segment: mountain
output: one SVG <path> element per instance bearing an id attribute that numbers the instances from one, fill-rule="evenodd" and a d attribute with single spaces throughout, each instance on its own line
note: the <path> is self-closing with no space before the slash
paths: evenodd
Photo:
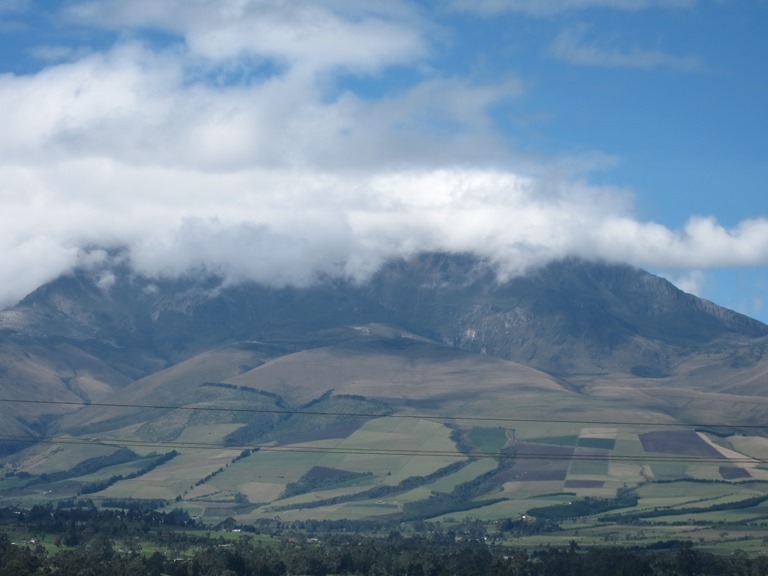
<path id="1" fill-rule="evenodd" d="M 264 450 L 309 443 L 321 452 L 295 469 L 294 480 L 303 486 L 354 491 L 337 479 L 394 487 L 417 465 L 402 460 L 399 471 L 367 468 L 353 455 L 390 443 L 415 443 L 413 458 L 428 437 L 440 448 L 418 478 L 430 478 L 464 453 L 486 445 L 477 438 L 496 437 L 489 445 L 525 450 L 524 437 L 539 451 L 563 438 L 585 438 L 588 445 L 646 446 L 641 426 L 705 425 L 716 434 L 749 433 L 768 416 L 766 399 L 768 326 L 681 291 L 663 279 L 633 267 L 571 259 L 550 264 L 520 277 L 499 280 L 490 264 L 469 255 L 427 254 L 387 263 L 365 284 L 327 278 L 305 288 L 226 284 L 210 275 L 169 280 L 145 278 L 124 266 L 75 271 L 41 287 L 0 315 L 0 419 L 6 470 L 58 479 L 55 488 L 70 495 L 102 477 L 124 479 L 126 465 L 137 475 L 154 451 L 178 448 L 184 451 L 151 490 L 132 481 L 103 485 L 104 496 L 206 502 L 206 510 L 226 510 L 244 497 L 252 504 L 291 506 L 294 487 L 288 473 L 257 481 L 244 473 L 224 482 L 230 469 L 249 470 L 248 464 L 232 458 L 244 447 L 261 446 L 260 458 L 280 458 Z M 669 473 L 650 465 L 599 482 L 568 469 L 527 469 L 526 474 L 603 488 Z M 135 464 L 113 461 L 118 446 L 130 447 Z M 329 468 L 343 488 L 311 476 Z M 500 468 L 492 483 L 500 487 L 511 476 Z M 33 490 L 14 483 L 19 498 Z M 327 452 L 332 444 L 344 457 Z M 377 438 L 401 438 L 382 443 Z"/>
<path id="2" fill-rule="evenodd" d="M 394 261 L 385 266 L 365 286 L 330 279 L 308 288 L 272 288 L 250 284 L 225 286 L 215 277 L 161 282 L 134 275 L 127 267 L 97 272 L 80 269 L 38 289 L 12 308 L 0 313 L 2 388 L 6 396 L 18 393 L 34 398 L 93 402 L 124 386 L 203 351 L 233 342 L 259 341 L 261 360 L 348 339 L 345 327 L 378 323 L 420 335 L 445 346 L 522 363 L 574 383 L 603 376 L 669 377 L 684 360 L 718 351 L 735 368 L 747 368 L 762 362 L 768 326 L 685 293 L 663 279 L 632 267 L 572 260 L 553 263 L 526 276 L 500 283 L 489 265 L 468 255 L 425 254 L 408 261 Z M 35 424 L 24 414 L 25 425 Z M 24 381 L 23 391 L 13 392 Z"/>
<path id="3" fill-rule="evenodd" d="M 308 288 L 277 289 L 248 284 L 225 286 L 216 278 L 155 281 L 133 275 L 128 269 L 109 270 L 111 282 L 100 287 L 98 277 L 82 269 L 42 287 L 0 316 L 0 333 L 8 340 L 35 343 L 49 348 L 69 344 L 105 362 L 129 381 L 220 343 L 253 339 L 268 341 L 287 350 L 300 349 L 333 337 L 323 332 L 344 326 L 378 323 L 400 327 L 456 348 L 517 361 L 562 377 L 584 374 L 627 372 L 638 375 L 667 376 L 678 358 L 724 341 L 738 348 L 768 335 L 766 325 L 678 290 L 666 280 L 631 267 L 571 260 L 553 263 L 526 276 L 499 283 L 491 267 L 473 257 L 431 254 L 387 264 L 365 285 L 327 280 Z M 108 377 L 118 385 L 121 378 Z"/>

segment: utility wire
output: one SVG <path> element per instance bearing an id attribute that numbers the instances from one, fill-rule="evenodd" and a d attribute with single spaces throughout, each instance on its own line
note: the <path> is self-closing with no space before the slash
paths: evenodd
<path id="1" fill-rule="evenodd" d="M 617 462 L 647 462 L 745 464 L 764 464 L 768 461 L 752 457 L 743 457 L 731 458 L 711 456 L 698 456 L 649 454 L 644 456 L 613 454 L 607 449 L 603 449 L 603 453 L 578 453 L 578 447 L 572 447 L 574 452 L 552 453 L 518 450 L 486 452 L 482 451 L 459 452 L 444 450 L 385 449 L 378 448 L 374 449 L 347 447 L 325 447 L 294 445 L 229 445 L 217 443 L 170 441 L 166 442 L 125 440 L 90 438 L 78 438 L 47 436 L 32 438 L 21 436 L 0 435 L 0 440 L 33 444 L 37 443 L 139 447 L 164 448 L 175 448 L 197 450 L 252 450 L 258 452 L 336 454 L 371 456 L 398 456 L 513 459 L 557 461 L 558 460 L 570 460 Z M 595 450 L 593 447 L 585 450 Z"/>
<path id="2" fill-rule="evenodd" d="M 385 418 L 443 420 L 500 422 L 525 422 L 569 424 L 639 426 L 689 428 L 761 429 L 767 429 L 768 425 L 743 424 L 704 423 L 654 422 L 607 420 L 572 420 L 514 417 L 468 416 L 417 414 L 397 414 L 332 412 L 305 410 L 290 410 L 243 408 L 235 408 L 141 404 L 101 403 L 97 402 L 89 403 L 83 402 L 0 398 L 0 403 L 17 403 L 32 404 L 105 407 L 120 408 L 196 411 L 242 413 L 276 414 L 289 416 L 298 415 Z"/>

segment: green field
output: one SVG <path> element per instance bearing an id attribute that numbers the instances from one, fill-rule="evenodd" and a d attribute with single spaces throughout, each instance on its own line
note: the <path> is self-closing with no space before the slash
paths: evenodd
<path id="1" fill-rule="evenodd" d="M 497 454 L 506 446 L 509 440 L 509 436 L 507 430 L 502 428 L 490 428 L 476 427 L 470 429 L 467 434 L 469 439 L 479 452 L 490 454 Z"/>
<path id="2" fill-rule="evenodd" d="M 307 411 L 321 414 L 275 418 L 268 433 L 261 428 L 261 413 L 250 422 L 244 417 L 220 416 L 204 410 L 190 414 L 176 410 L 142 425 L 129 424 L 111 431 L 113 439 L 174 437 L 171 443 L 136 443 L 131 460 L 60 478 L 55 474 L 75 470 L 78 463 L 98 460 L 116 452 L 117 446 L 78 441 L 70 445 L 40 445 L 26 452 L 23 467 L 0 479 L 0 491 L 7 502 L 29 505 L 76 497 L 84 485 L 134 474 L 154 458 L 147 454 L 176 446 L 179 455 L 139 477 L 118 480 L 103 490 L 87 495 L 97 503 L 107 500 L 165 500 L 213 524 L 230 517 L 246 522 L 279 517 L 285 520 L 398 519 L 402 513 L 437 497 L 444 497 L 444 508 L 424 508 L 426 521 L 457 522 L 457 518 L 478 520 L 489 525 L 529 515 L 529 510 L 616 498 L 620 490 L 637 494 L 637 504 L 560 520 L 559 530 L 550 535 L 520 535 L 520 545 L 574 540 L 581 543 L 647 542 L 681 536 L 716 545 L 726 541 L 717 526 L 757 542 L 763 536 L 749 536 L 768 516 L 768 503 L 741 506 L 768 492 L 768 471 L 762 463 L 747 460 L 768 455 L 768 441 L 758 437 L 713 437 L 685 429 L 635 425 L 598 427 L 586 424 L 609 400 L 587 405 L 549 384 L 535 395 L 493 396 L 484 401 L 469 393 L 462 395 L 453 381 L 443 408 L 460 406 L 493 414 L 507 412 L 524 415 L 521 420 L 479 425 L 447 415 L 431 418 L 421 410 L 390 413 L 383 403 L 356 397 L 324 395 L 313 399 Z M 203 388 L 191 394 L 203 408 L 213 394 L 222 394 L 229 402 L 246 401 L 248 406 L 276 406 L 275 397 L 222 384 Z M 260 442 L 225 445 L 234 435 L 252 434 L 262 434 Z M 545 415 L 565 409 L 573 421 L 553 421 Z M 44 473 L 58 480 L 47 483 L 36 476 Z M 399 379 L 390 391 L 405 389 L 405 383 Z M 626 412 L 627 420 L 638 414 Z"/>
<path id="3" fill-rule="evenodd" d="M 482 458 L 471 463 L 457 472 L 439 479 L 427 485 L 432 491 L 447 493 L 454 489 L 457 485 L 471 480 L 486 472 L 493 470 L 497 464 L 495 460 L 491 458 Z"/>

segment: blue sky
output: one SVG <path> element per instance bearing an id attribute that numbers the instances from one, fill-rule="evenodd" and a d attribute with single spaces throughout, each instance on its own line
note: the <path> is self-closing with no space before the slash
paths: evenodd
<path id="1" fill-rule="evenodd" d="M 121 246 L 133 266 L 147 275 L 177 275 L 205 268 L 235 282 L 246 278 L 278 285 L 311 283 L 318 275 L 335 274 L 364 279 L 385 259 L 428 250 L 472 251 L 494 262 L 503 276 L 518 274 L 552 259 L 573 256 L 631 263 L 668 277 L 684 289 L 768 322 L 768 140 L 767 2 L 763 0 L 393 0 L 383 3 L 342 0 L 131 0 L 48 1 L 0 0 L 0 215 L 0 305 L 12 303 L 40 284 L 79 264 L 101 270 L 111 247 Z"/>

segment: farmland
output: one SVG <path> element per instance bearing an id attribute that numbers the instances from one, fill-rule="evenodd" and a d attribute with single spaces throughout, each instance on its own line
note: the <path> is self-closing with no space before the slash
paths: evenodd
<path id="1" fill-rule="evenodd" d="M 145 505 L 184 512 L 209 525 L 234 522 L 359 521 L 406 527 L 422 522 L 452 525 L 469 520 L 484 523 L 492 532 L 498 524 L 515 523 L 515 538 L 536 545 L 546 537 L 585 543 L 668 539 L 676 530 L 715 543 L 723 531 L 760 534 L 765 510 L 768 440 L 740 431 L 697 429 L 670 415 L 678 399 L 693 407 L 690 397 L 670 388 L 660 391 L 657 382 L 591 379 L 589 384 L 565 381 L 513 362 L 460 351 L 408 334 L 381 336 L 383 326 L 356 327 L 350 341 L 279 354 L 272 360 L 256 344 L 228 345 L 161 370 L 116 393 L 114 404 L 86 406 L 61 420 L 61 433 L 49 443 L 40 442 L 3 461 L 0 496 L 8 504 L 23 506 L 86 499 L 100 505 Z M 709 394 L 710 410 L 733 406 L 733 397 Z"/>
<path id="2" fill-rule="evenodd" d="M 586 545 L 623 541 L 651 542 L 682 534 L 717 547 L 736 540 L 762 542 L 768 513 L 768 470 L 753 454 L 762 454 L 763 439 L 738 436 L 723 438 L 689 430 L 627 426 L 597 427 L 588 425 L 538 422 L 493 427 L 415 417 L 399 418 L 385 415 L 339 431 L 334 437 L 328 437 L 327 428 L 318 428 L 315 440 L 310 432 L 285 436 L 283 441 L 264 444 L 257 449 L 212 447 L 233 431 L 234 424 L 210 422 L 187 427 L 178 441 L 178 455 L 137 477 L 130 476 L 153 458 L 136 452 L 124 462 L 109 463 L 110 446 L 98 446 L 104 466 L 78 476 L 54 474 L 57 449 L 49 449 L 50 458 L 37 465 L 48 473 L 50 480 L 5 475 L 0 488 L 6 498 L 27 506 L 50 498 L 75 498 L 83 486 L 113 478 L 120 479 L 87 496 L 96 501 L 163 501 L 213 525 L 231 516 L 242 522 L 258 522 L 279 516 L 283 521 L 378 519 L 385 522 L 401 522 L 423 508 L 426 519 L 450 525 L 458 518 L 472 518 L 491 525 L 517 518 L 537 523 L 535 510 L 551 511 L 557 530 L 544 536 L 534 529 L 516 535 L 517 546 L 572 540 Z M 632 497 L 615 505 L 597 507 L 598 502 L 610 502 L 620 492 Z"/>

